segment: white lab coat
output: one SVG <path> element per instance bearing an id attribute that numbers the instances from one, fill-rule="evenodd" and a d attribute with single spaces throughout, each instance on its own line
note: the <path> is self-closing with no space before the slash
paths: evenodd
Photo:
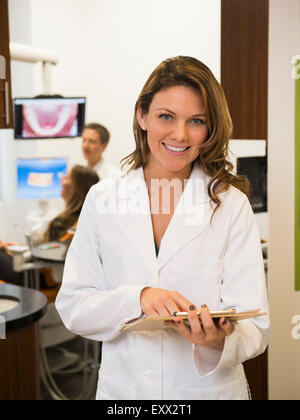
<path id="1" fill-rule="evenodd" d="M 56 307 L 66 327 L 76 334 L 103 342 L 102 362 L 99 377 L 97 399 L 183 399 L 248 399 L 247 383 L 241 363 L 264 352 L 268 341 L 268 316 L 239 322 L 235 327 L 234 333 L 226 338 L 224 351 L 191 344 L 174 330 L 169 328 L 157 331 L 139 332 L 120 332 L 123 325 L 129 320 L 141 315 L 140 294 L 144 287 L 149 286 L 177 291 L 199 307 L 206 303 L 211 310 L 231 309 L 235 307 L 239 311 L 255 309 L 268 312 L 268 306 L 263 261 L 258 231 L 253 213 L 248 200 L 245 195 L 233 187 L 221 195 L 222 205 L 210 223 L 212 211 L 208 194 L 201 186 L 206 186 L 209 179 L 199 168 L 195 166 L 166 232 L 162 240 L 158 258 L 156 258 L 148 194 L 142 167 L 123 176 L 104 192 L 101 183 L 93 187 L 88 195 L 79 221 L 78 228 L 67 257 L 63 282 L 56 303 Z M 182 202 L 185 210 L 179 211 Z M 197 181 L 197 190 L 192 189 Z"/>

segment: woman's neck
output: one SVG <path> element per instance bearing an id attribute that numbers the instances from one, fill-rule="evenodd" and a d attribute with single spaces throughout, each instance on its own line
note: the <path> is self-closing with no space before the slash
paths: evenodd
<path id="1" fill-rule="evenodd" d="M 175 172 L 169 171 L 160 165 L 155 164 L 150 163 L 144 167 L 144 175 L 149 195 L 151 211 L 152 214 L 161 214 L 168 217 L 172 216 L 186 185 L 186 180 L 190 177 L 192 165 L 190 165 L 181 171 Z"/>
<path id="2" fill-rule="evenodd" d="M 182 185 L 190 176 L 192 168 L 192 165 L 190 165 L 177 172 L 171 171 L 168 170 L 158 163 L 150 161 L 144 168 L 144 175 L 146 183 L 148 184 L 154 179 L 159 181 L 165 179 L 171 182 L 176 179 L 181 181 Z"/>

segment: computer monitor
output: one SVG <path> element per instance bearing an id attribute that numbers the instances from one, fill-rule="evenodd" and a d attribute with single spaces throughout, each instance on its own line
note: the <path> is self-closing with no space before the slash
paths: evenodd
<path id="1" fill-rule="evenodd" d="M 15 139 L 46 139 L 69 138 L 73 138 L 81 136 L 85 122 L 85 114 L 86 98 L 82 97 L 74 98 L 46 97 L 40 97 L 36 98 L 14 98 L 15 134 Z"/>
<path id="2" fill-rule="evenodd" d="M 255 157 L 245 157 L 237 159 L 237 173 L 240 175 L 246 175 L 250 182 L 251 192 L 250 202 L 254 213 L 258 213 L 267 212 L 267 156 L 257 156 Z"/>
<path id="3" fill-rule="evenodd" d="M 60 197 L 61 189 L 61 179 L 67 172 L 67 158 L 63 157 L 58 158 L 34 158 L 30 159 L 24 158 L 17 159 L 17 199 L 32 199 L 45 200 Z"/>

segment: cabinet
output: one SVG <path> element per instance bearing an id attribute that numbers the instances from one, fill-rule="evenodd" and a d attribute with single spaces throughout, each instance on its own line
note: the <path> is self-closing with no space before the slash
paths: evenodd
<path id="1" fill-rule="evenodd" d="M 267 129 L 268 121 L 267 117 L 268 97 L 268 42 L 269 0 L 222 0 L 221 19 L 222 46 L 221 50 L 221 75 L 222 85 L 225 92 L 234 126 L 233 139 L 267 139 Z"/>
<path id="2" fill-rule="evenodd" d="M 0 401 L 9 400 L 40 400 L 40 364 L 39 333 L 38 322 L 46 312 L 47 308 L 47 299 L 45 295 L 38 291 L 31 289 L 8 284 L 0 284 L 0 299 L 7 299 L 19 303 L 16 307 L 8 311 L 1 313 L 3 327 L 3 319 L 5 322 L 5 339 L 0 340 Z"/>
<path id="3" fill-rule="evenodd" d="M 244 368 L 245 372 L 248 382 L 252 399 L 255 401 L 264 401 L 268 400 L 268 349 L 265 353 L 253 359 L 249 360 L 244 363 Z"/>
<path id="4" fill-rule="evenodd" d="M 267 129 L 268 125 L 268 66 L 269 34 L 269 0 L 221 0 L 221 82 L 226 96 L 234 127 L 232 139 L 249 140 L 261 139 L 266 141 L 268 137 Z M 248 361 L 244 365 L 252 396 L 254 400 L 268 400 L 268 352 L 266 351 L 263 355 Z"/>
<path id="5" fill-rule="evenodd" d="M 13 128 L 13 112 L 12 108 L 11 87 L 10 57 L 9 44 L 9 35 L 8 12 L 8 0 L 0 0 L 0 129 L 6 129 Z"/>

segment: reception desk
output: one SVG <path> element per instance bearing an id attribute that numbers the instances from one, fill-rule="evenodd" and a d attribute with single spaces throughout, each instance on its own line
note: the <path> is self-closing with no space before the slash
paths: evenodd
<path id="1" fill-rule="evenodd" d="M 35 290 L 6 284 L 0 284 L 0 330 L 2 339 L 0 339 L 0 400 L 40 400 L 40 368 L 39 359 L 38 320 L 45 314 L 47 307 L 47 299 L 43 294 Z M 5 332 L 5 338 L 3 338 L 3 332 Z"/>

